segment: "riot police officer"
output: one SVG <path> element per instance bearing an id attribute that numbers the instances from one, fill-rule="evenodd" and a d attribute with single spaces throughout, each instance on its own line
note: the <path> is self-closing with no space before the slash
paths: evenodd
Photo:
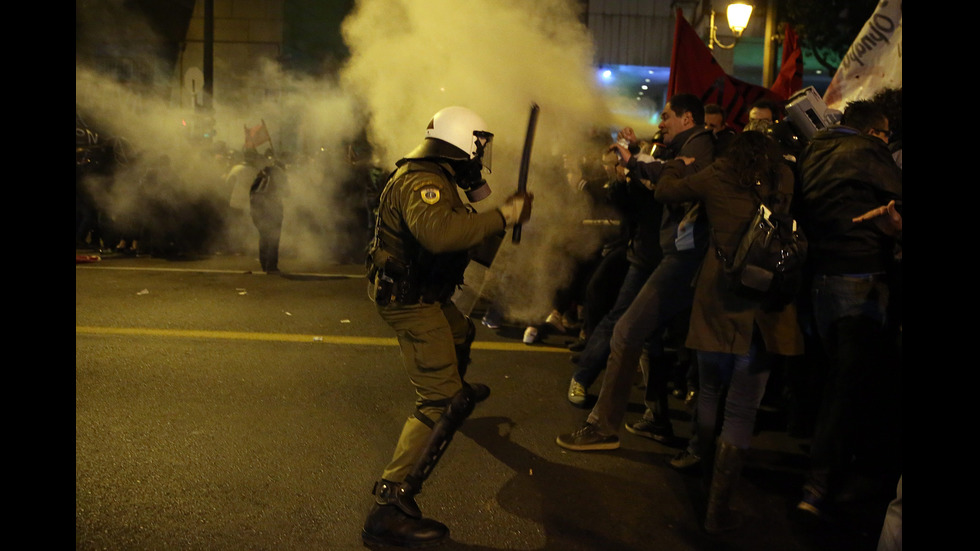
<path id="1" fill-rule="evenodd" d="M 395 330 L 403 362 L 417 393 L 416 408 L 403 427 L 392 458 L 373 488 L 375 499 L 361 533 L 365 543 L 413 547 L 437 543 L 448 535 L 449 529 L 438 521 L 423 517 L 414 498 L 455 433 L 477 403 L 487 398 L 490 392 L 488 386 L 464 381 L 476 327 L 450 300 L 462 280 L 470 255 L 484 240 L 529 219 L 533 195 L 514 194 L 499 208 L 481 213 L 462 201 L 456 187 L 463 189 L 471 203 L 489 196 L 490 189 L 482 175 L 483 167 L 490 171 L 493 136 L 480 116 L 466 107 L 454 106 L 439 110 L 429 122 L 423 142 L 398 162 L 381 195 L 374 237 L 367 259 L 368 292 L 382 318 Z"/>

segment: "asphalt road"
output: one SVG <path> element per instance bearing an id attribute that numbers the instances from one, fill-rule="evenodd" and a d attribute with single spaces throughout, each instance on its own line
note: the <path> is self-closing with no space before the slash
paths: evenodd
<path id="1" fill-rule="evenodd" d="M 361 550 L 360 528 L 371 501 L 370 489 L 390 456 L 403 420 L 413 411 L 414 392 L 402 370 L 393 335 L 368 302 L 358 266 L 293 266 L 284 258 L 282 276 L 260 274 L 255 258 L 213 257 L 190 260 L 104 257 L 100 262 L 76 264 L 76 550 Z M 588 413 L 567 403 L 565 393 L 572 370 L 563 335 L 544 334 L 544 342 L 529 346 L 520 343 L 521 326 L 493 331 L 479 324 L 470 379 L 490 385 L 492 393 L 460 430 L 417 500 L 426 514 L 449 525 L 452 537 L 440 550 L 764 550 L 873 549 L 886 504 L 876 502 L 854 507 L 852 521 L 831 527 L 802 525 L 791 516 L 802 480 L 806 441 L 789 437 L 762 418 L 736 500 L 748 518 L 742 530 L 724 537 L 709 537 L 699 527 L 703 500 L 699 479 L 673 471 L 666 462 L 679 450 L 623 432 L 621 449 L 607 452 L 567 452 L 553 443 L 557 434 L 577 429 Z M 689 436 L 686 410 L 674 400 L 675 433 Z M 640 390 L 633 389 L 628 422 L 643 412 Z"/>

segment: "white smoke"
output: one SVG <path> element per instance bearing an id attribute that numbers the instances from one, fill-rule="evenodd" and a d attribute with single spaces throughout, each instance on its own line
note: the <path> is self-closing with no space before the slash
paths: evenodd
<path id="1" fill-rule="evenodd" d="M 235 75 L 239 82 L 256 83 L 243 93 L 223 93 L 217 77 L 213 102 L 216 137 L 233 150 L 240 150 L 244 129 L 265 121 L 277 153 L 287 151 L 294 156 L 289 167 L 292 196 L 287 200 L 282 242 L 282 268 L 288 272 L 290 254 L 302 259 L 337 260 L 341 249 L 350 249 L 350 233 L 343 231 L 363 201 L 340 186 L 350 176 L 345 147 L 364 129 L 384 172 L 421 141 L 431 116 L 445 106 L 462 105 L 480 113 L 494 133 L 493 172 L 486 177 L 495 194 L 475 206 L 480 210 L 493 208 L 514 192 L 531 102 L 541 106 L 527 188 L 535 196 L 534 211 L 517 246 L 506 237 L 492 268 L 488 290 L 513 321 L 538 322 L 551 310 L 554 293 L 569 282 L 574 265 L 598 246 L 599 234 L 580 222 L 589 215 L 585 197 L 568 187 L 561 155 L 595 154 L 590 132 L 628 123 L 612 113 L 594 78 L 592 38 L 580 18 L 580 3 L 573 0 L 424 0 L 359 0 L 341 27 L 350 55 L 337 80 L 292 74 L 270 59 L 260 60 L 245 74 Z M 184 186 L 180 197 L 203 197 L 224 209 L 230 194 L 211 155 L 187 139 L 191 111 L 177 107 L 179 94 L 151 93 L 76 64 L 76 105 L 110 134 L 124 137 L 144 159 L 167 153 Z M 89 33 L 95 27 L 148 30 L 150 26 L 124 21 L 117 15 L 78 21 L 78 27 Z M 126 186 L 114 185 L 105 199 L 113 212 L 127 210 Z M 252 233 L 247 244 L 254 251 L 256 239 Z M 142 167 L 132 170 L 136 179 Z"/>
<path id="2" fill-rule="evenodd" d="M 356 111 L 356 102 L 333 81 L 288 72 L 268 56 L 254 59 L 248 68 L 232 68 L 216 55 L 212 121 L 214 130 L 211 142 L 200 139 L 204 118 L 182 94 L 180 68 L 173 69 L 161 51 L 143 46 L 164 43 L 154 37 L 152 26 L 139 15 L 123 8 L 124 1 L 80 2 L 76 17 L 79 43 L 107 50 L 88 57 L 76 57 L 76 112 L 105 139 L 118 139 L 127 145 L 126 163 L 111 179 L 101 175 L 87 176 L 83 185 L 92 192 L 105 217 L 124 226 L 141 225 L 155 229 L 159 235 L 172 228 L 196 228 L 208 238 L 201 246 L 206 250 L 257 253 L 257 232 L 248 217 L 228 208 L 231 191 L 223 179 L 230 166 L 216 154 L 230 151 L 241 157 L 247 127 L 266 124 L 272 142 L 259 145 L 259 152 L 270 147 L 277 156 L 287 160 L 291 195 L 286 199 L 281 247 L 284 270 L 294 258 L 300 266 L 310 262 L 355 261 L 352 253 L 365 245 L 351 243 L 352 239 L 367 241 L 365 200 L 359 190 L 347 189 L 352 174 L 346 148 L 363 128 L 365 117 Z M 165 191 L 151 197 L 155 208 L 147 208 L 147 189 L 140 189 L 141 178 L 166 155 L 176 176 Z M 86 62 L 91 58 L 103 64 L 97 69 Z M 105 60 L 118 60 L 106 67 Z"/>
<path id="3" fill-rule="evenodd" d="M 484 0 L 461 2 L 450 0 L 360 0 L 341 28 L 352 57 L 342 71 L 342 85 L 363 100 L 370 117 L 370 137 L 388 166 L 420 142 L 430 117 L 444 106 L 461 105 L 479 112 L 494 133 L 493 172 L 487 178 L 495 193 L 476 208 L 493 208 L 515 190 L 531 102 L 541 106 L 527 188 L 535 195 L 534 210 L 517 246 L 506 237 L 490 272 L 496 284 L 485 288 L 514 321 L 539 322 L 551 311 L 554 292 L 569 281 L 572 267 L 597 245 L 598 233 L 584 230 L 580 220 L 587 216 L 587 202 L 568 187 L 560 157 L 565 152 L 574 158 L 589 147 L 588 136 L 593 128 L 607 128 L 614 122 L 593 76 L 593 43 L 586 27 L 580 22 L 579 3 L 568 0 Z"/>

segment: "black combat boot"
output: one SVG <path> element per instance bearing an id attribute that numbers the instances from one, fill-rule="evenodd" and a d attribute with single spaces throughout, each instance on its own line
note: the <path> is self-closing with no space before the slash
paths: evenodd
<path id="1" fill-rule="evenodd" d="M 376 483 L 373 493 L 376 497 L 362 530 L 362 539 L 366 545 L 384 545 L 411 548 L 422 548 L 438 544 L 448 536 L 449 530 L 445 525 L 432 519 L 423 518 L 412 494 L 406 491 L 407 485 L 396 483 L 383 479 Z"/>

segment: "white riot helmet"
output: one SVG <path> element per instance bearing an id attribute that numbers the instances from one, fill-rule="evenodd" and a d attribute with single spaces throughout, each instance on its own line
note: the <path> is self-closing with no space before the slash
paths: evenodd
<path id="1" fill-rule="evenodd" d="M 479 158 L 483 167 L 491 172 L 492 146 L 493 134 L 487 130 L 487 126 L 483 118 L 470 109 L 458 105 L 442 109 L 432 117 L 426 130 L 426 138 L 434 138 L 453 146 L 458 150 L 442 147 L 437 144 L 425 144 L 411 153 L 409 158 L 416 158 L 419 153 L 426 157 L 436 156 L 452 160 L 467 160 Z"/>
<path id="2" fill-rule="evenodd" d="M 474 202 L 484 199 L 490 194 L 490 188 L 480 175 L 480 169 L 485 167 L 489 173 L 491 168 L 493 134 L 487 130 L 486 122 L 477 114 L 468 108 L 457 106 L 443 108 L 433 116 L 427 127 L 425 140 L 404 158 L 409 159 L 442 159 L 450 161 L 456 169 L 456 184 L 466 191 L 467 197 Z"/>
<path id="3" fill-rule="evenodd" d="M 447 142 L 459 148 L 468 154 L 469 159 L 480 157 L 483 167 L 491 172 L 491 155 L 493 134 L 487 130 L 487 126 L 484 120 L 475 112 L 467 108 L 459 106 L 453 106 L 442 109 L 433 116 L 426 131 L 426 137 L 436 138 Z"/>

